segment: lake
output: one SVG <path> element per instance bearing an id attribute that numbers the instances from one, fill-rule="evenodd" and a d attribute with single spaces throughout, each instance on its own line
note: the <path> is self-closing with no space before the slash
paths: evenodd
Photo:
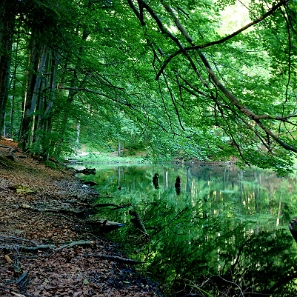
<path id="1" fill-rule="evenodd" d="M 297 276 L 297 246 L 288 228 L 288 223 L 297 213 L 297 179 L 295 173 L 285 178 L 278 178 L 275 173 L 267 170 L 251 169 L 241 170 L 234 166 L 220 165 L 194 165 L 190 166 L 164 165 L 148 165 L 92 164 L 85 167 L 96 168 L 96 175 L 78 175 L 84 180 L 97 182 L 95 189 L 101 194 L 95 203 L 107 205 L 97 208 L 95 217 L 123 223 L 124 226 L 105 235 L 121 245 L 126 254 L 131 258 L 145 262 L 138 267 L 160 283 L 166 296 L 295 296 L 297 292 L 297 285 L 295 280 Z M 86 168 L 77 165 L 75 169 Z"/>

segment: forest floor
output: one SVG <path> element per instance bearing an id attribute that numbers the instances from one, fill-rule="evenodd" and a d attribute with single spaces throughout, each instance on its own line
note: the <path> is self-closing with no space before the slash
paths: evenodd
<path id="1" fill-rule="evenodd" d="M 86 205 L 90 199 L 96 195 L 95 190 L 86 186 L 74 176 L 74 172 L 69 169 L 51 169 L 20 150 L 15 142 L 3 138 L 0 142 L 0 296 L 34 297 L 59 296 L 77 297 L 94 296 L 160 296 L 158 285 L 138 273 L 116 244 L 110 241 L 103 236 L 95 233 L 77 213 L 68 210 L 78 210 Z"/>

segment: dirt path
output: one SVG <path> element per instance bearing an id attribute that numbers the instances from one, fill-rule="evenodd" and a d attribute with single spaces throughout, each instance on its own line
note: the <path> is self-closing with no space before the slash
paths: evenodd
<path id="1" fill-rule="evenodd" d="M 0 142 L 0 296 L 34 297 L 59 296 L 77 297 L 90 296 L 157 296 L 158 289 L 154 283 L 139 275 L 131 264 L 120 262 L 124 257 L 115 244 L 92 232 L 85 222 L 74 214 L 45 211 L 36 211 L 29 208 L 40 209 L 67 209 L 71 208 L 76 209 L 88 201 L 94 192 L 91 188 L 83 186 L 81 182 L 75 178 L 70 170 L 52 170 L 37 161 L 18 149 L 16 143 L 3 139 Z M 74 246 L 66 246 L 70 242 L 75 242 Z"/>

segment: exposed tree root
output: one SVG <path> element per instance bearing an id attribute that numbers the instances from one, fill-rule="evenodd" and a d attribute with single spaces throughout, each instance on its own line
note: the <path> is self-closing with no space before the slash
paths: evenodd
<path id="1" fill-rule="evenodd" d="M 59 248 L 57 245 L 51 244 L 34 244 L 34 246 L 29 246 L 14 244 L 0 245 L 0 249 L 13 250 L 29 251 L 30 252 L 41 250 L 52 250 L 48 257 L 51 257 L 58 252 L 64 249 L 69 248 L 76 246 L 82 246 L 95 245 L 97 241 L 89 240 L 82 240 L 78 241 L 74 241 L 66 244 L 62 244 Z M 91 257 L 105 259 L 131 265 L 145 263 L 145 262 L 133 260 L 134 259 L 125 258 L 117 256 L 101 254 L 102 253 L 98 254 L 86 254 L 83 256 L 87 257 Z M 7 254 L 5 258 L 8 263 L 13 264 L 13 262 Z"/>

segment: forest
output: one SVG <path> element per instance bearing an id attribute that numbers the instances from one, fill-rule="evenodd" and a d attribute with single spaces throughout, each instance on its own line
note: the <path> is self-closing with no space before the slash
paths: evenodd
<path id="1" fill-rule="evenodd" d="M 296 40 L 297 32 L 296 1 L 246 0 L 242 1 L 224 0 L 179 1 L 107 0 L 1 0 L 0 7 L 0 102 L 1 107 L 0 126 L 3 135 L 18 141 L 22 149 L 46 160 L 51 157 L 58 159 L 72 153 L 81 146 L 104 151 L 113 151 L 121 142 L 133 149 L 144 151 L 151 157 L 190 159 L 206 161 L 222 161 L 234 158 L 241 165 L 253 165 L 263 168 L 272 168 L 284 174 L 292 169 L 297 148 L 296 142 L 297 116 L 296 95 Z"/>
<path id="2" fill-rule="evenodd" d="M 296 169 L 297 133 L 297 2 L 285 0 L 70 0 L 0 0 L 0 129 L 2 136 L 0 144 L 0 295 L 11 296 L 184 296 L 277 296 L 287 297 L 296 295 L 297 187 Z M 45 165 L 60 163 L 82 152 L 95 152 L 143 157 L 150 160 L 131 167 L 116 163 L 115 168 L 89 168 L 54 166 Z M 181 162 L 151 162 L 161 160 L 187 161 L 186 166 Z M 153 279 L 139 277 L 143 270 Z"/>

